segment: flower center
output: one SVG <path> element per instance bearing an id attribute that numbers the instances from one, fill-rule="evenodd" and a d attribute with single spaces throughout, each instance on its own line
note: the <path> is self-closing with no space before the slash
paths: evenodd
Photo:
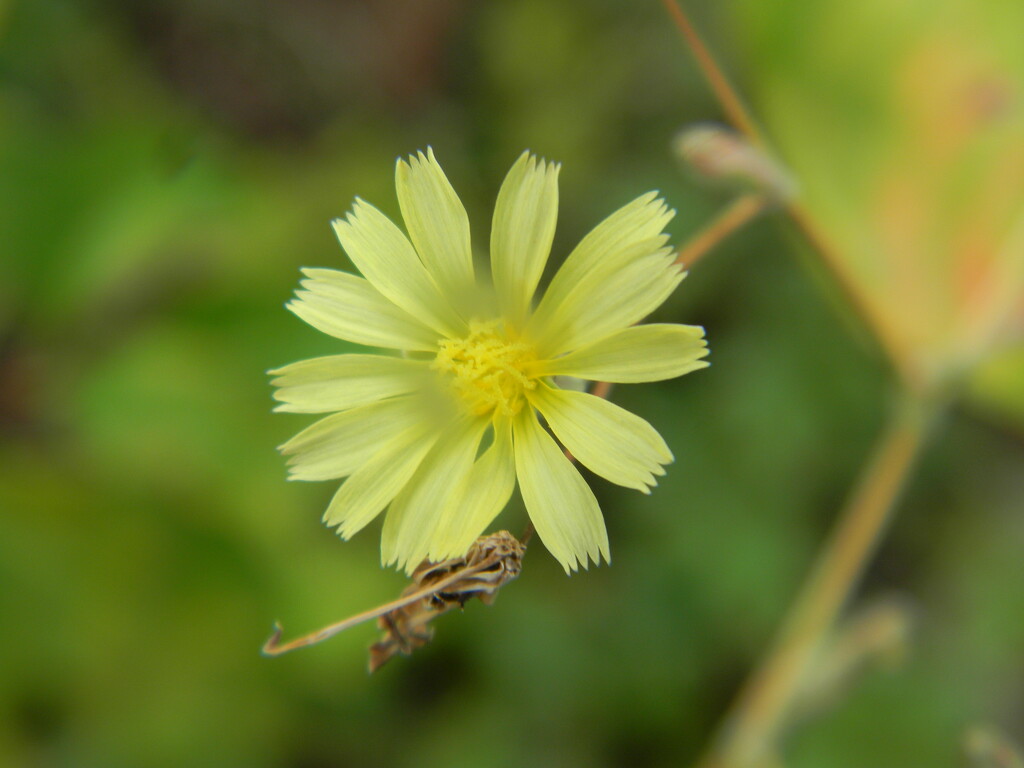
<path id="1" fill-rule="evenodd" d="M 486 415 L 494 411 L 509 416 L 515 415 L 523 405 L 525 391 L 534 389 L 537 383 L 527 372 L 528 367 L 537 359 L 532 345 L 524 341 L 500 320 L 483 321 L 473 320 L 470 324 L 470 334 L 463 339 L 442 339 L 432 368 L 452 376 L 451 382 L 457 395 L 474 415 Z"/>

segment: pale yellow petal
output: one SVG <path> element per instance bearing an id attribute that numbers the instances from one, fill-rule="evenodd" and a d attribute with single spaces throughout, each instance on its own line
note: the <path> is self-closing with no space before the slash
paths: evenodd
<path id="1" fill-rule="evenodd" d="M 449 298 L 467 296 L 474 288 L 474 273 L 469 220 L 464 207 L 435 158 L 432 149 L 428 147 L 426 155 L 421 152 L 405 161 L 400 159 L 396 166 L 396 188 L 403 219 L 413 244 L 427 269 L 440 289 Z"/>
<path id="2" fill-rule="evenodd" d="M 411 426 L 425 422 L 425 404 L 418 397 L 399 397 L 368 404 L 323 418 L 306 428 L 281 446 L 279 450 L 289 457 L 290 479 L 312 481 L 341 478 L 350 475 L 372 458 L 384 445 L 388 444 Z"/>
<path id="3" fill-rule="evenodd" d="M 436 331 L 447 336 L 458 336 L 465 330 L 465 322 L 456 314 L 427 271 L 413 247 L 402 231 L 381 212 L 361 199 L 357 199 L 351 212 L 343 219 L 335 219 L 332 223 L 342 247 L 360 271 L 380 293 L 399 307 Z"/>
<path id="4" fill-rule="evenodd" d="M 280 403 L 274 411 L 304 413 L 324 413 L 344 410 L 368 403 L 423 389 L 425 376 L 430 375 L 428 362 L 381 355 L 345 354 L 303 360 L 269 372 L 276 377 L 270 382 L 277 388 L 273 395 Z"/>
<path id="5" fill-rule="evenodd" d="M 610 563 L 607 533 L 597 500 L 588 485 L 547 432 L 540 426 L 531 408 L 523 408 L 514 421 L 514 448 L 517 474 L 524 501 L 539 538 L 568 572 L 576 570 L 579 563 L 586 569 L 589 559 L 598 564 L 602 555 Z"/>
<path id="6" fill-rule="evenodd" d="M 519 325 L 528 313 L 532 298 L 549 255 L 556 224 L 558 204 L 557 176 L 561 166 L 541 160 L 525 151 L 510 170 L 499 192 L 495 206 L 491 236 L 491 260 L 493 281 L 502 315 Z"/>
<path id="7" fill-rule="evenodd" d="M 561 375 L 597 381 L 628 383 L 659 381 L 673 378 L 707 366 L 707 362 L 702 359 L 708 352 L 703 327 L 677 324 L 647 324 L 623 329 L 587 346 L 562 356 L 539 363 L 534 373 L 539 376 Z"/>
<path id="8" fill-rule="evenodd" d="M 308 279 L 301 281 L 304 289 L 296 292 L 297 298 L 287 304 L 288 309 L 318 330 L 331 336 L 362 345 L 416 351 L 436 351 L 439 334 L 382 296 L 365 278 L 337 270 L 323 269 L 303 269 Z"/>
<path id="9" fill-rule="evenodd" d="M 438 438 L 438 433 L 412 426 L 381 447 L 379 451 L 345 481 L 333 498 L 324 516 L 325 524 L 338 527 L 339 534 L 347 539 L 371 522 L 394 498 L 408 482 Z"/>
<path id="10" fill-rule="evenodd" d="M 531 402 L 538 408 L 559 441 L 588 469 L 614 483 L 648 493 L 656 483 L 655 476 L 665 474 L 662 466 L 673 461 L 671 452 L 657 431 L 645 420 L 606 400 L 586 393 L 553 389 L 543 385 L 531 393 Z"/>
<path id="11" fill-rule="evenodd" d="M 472 419 L 455 425 L 438 441 L 410 480 L 394 500 L 389 508 L 382 534 L 382 560 L 386 566 L 394 563 L 410 572 L 425 558 L 434 551 L 450 551 L 454 541 L 461 538 L 452 527 L 452 503 L 458 496 L 471 471 L 479 444 L 487 425 L 486 419 Z"/>
<path id="12" fill-rule="evenodd" d="M 611 279 L 615 272 L 634 259 L 638 244 L 645 244 L 652 252 L 662 247 L 668 239 L 662 232 L 675 215 L 654 192 L 649 192 L 614 212 L 589 232 L 567 258 L 553 278 L 537 308 L 538 321 L 543 322 L 568 296 L 575 287 L 587 278 L 600 283 Z"/>
<path id="13" fill-rule="evenodd" d="M 498 419 L 494 425 L 494 438 L 492 443 L 476 461 L 459 497 L 453 505 L 455 516 L 451 524 L 452 530 L 460 536 L 449 550 L 436 552 L 430 556 L 442 559 L 458 556 L 466 551 L 506 506 L 515 486 L 515 463 L 512 441 L 511 422 L 507 419 Z"/>
<path id="14" fill-rule="evenodd" d="M 545 322 L 532 324 L 530 334 L 536 341 L 538 357 L 542 359 L 552 358 L 596 342 L 614 332 L 637 323 L 659 306 L 674 290 L 686 274 L 674 262 L 674 251 L 666 248 L 645 253 L 646 245 L 635 245 L 636 258 L 615 273 L 611 278 L 601 281 L 589 276 L 576 286 Z"/>

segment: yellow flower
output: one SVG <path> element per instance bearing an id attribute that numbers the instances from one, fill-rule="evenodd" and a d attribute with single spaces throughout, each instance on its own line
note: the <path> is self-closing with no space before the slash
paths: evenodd
<path id="1" fill-rule="evenodd" d="M 595 496 L 558 443 L 593 472 L 612 482 L 648 493 L 673 457 L 660 435 L 644 420 L 603 399 L 557 386 L 555 376 L 627 383 L 670 379 L 705 366 L 706 347 L 701 327 L 670 324 L 634 325 L 661 304 L 684 277 L 662 230 L 675 213 L 649 192 L 603 220 L 569 255 L 535 308 L 531 304 L 551 247 L 557 214 L 557 166 L 524 153 L 506 176 L 495 205 L 490 244 L 491 279 L 480 278 L 474 267 L 467 214 L 430 149 L 396 165 L 396 188 L 408 237 L 376 208 L 357 198 L 350 214 L 332 223 L 342 246 L 363 276 L 327 269 L 303 269 L 306 279 L 288 308 L 319 331 L 356 344 L 402 351 L 402 355 L 346 354 L 303 361 L 272 371 L 280 412 L 331 413 L 283 445 L 293 480 L 345 479 L 323 517 L 347 539 L 387 508 L 382 537 L 382 561 L 412 570 L 424 558 L 439 560 L 462 555 L 507 504 L 517 481 L 537 535 L 568 572 L 610 556 L 605 524 Z"/>

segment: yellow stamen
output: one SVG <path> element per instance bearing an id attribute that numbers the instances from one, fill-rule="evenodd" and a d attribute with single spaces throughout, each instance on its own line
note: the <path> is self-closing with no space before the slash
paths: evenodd
<path id="1" fill-rule="evenodd" d="M 451 383 L 457 395 L 474 415 L 483 416 L 494 411 L 512 417 L 522 408 L 525 392 L 536 388 L 536 381 L 526 372 L 536 360 L 535 348 L 500 320 L 481 321 L 473 319 L 470 323 L 470 333 L 466 338 L 441 340 L 435 361 L 431 364 L 434 369 L 451 376 Z"/>

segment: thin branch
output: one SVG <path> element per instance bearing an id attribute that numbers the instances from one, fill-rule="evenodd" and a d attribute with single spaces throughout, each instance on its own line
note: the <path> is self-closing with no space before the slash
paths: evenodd
<path id="1" fill-rule="evenodd" d="M 764 143 L 760 133 L 735 89 L 731 85 L 677 0 L 663 0 L 663 3 L 693 54 L 701 70 L 730 122 L 753 143 L 759 145 Z"/>
<path id="2" fill-rule="evenodd" d="M 390 602 L 315 631 L 284 644 L 279 643 L 284 630 L 279 623 L 275 625 L 274 632 L 264 645 L 261 652 L 266 656 L 277 656 L 304 647 L 319 643 L 352 627 L 394 611 L 443 591 L 447 587 L 490 568 L 501 560 L 501 556 L 493 555 L 468 568 L 455 571 L 449 576 L 423 589 Z"/>
<path id="3" fill-rule="evenodd" d="M 677 262 L 687 269 L 691 268 L 697 261 L 727 237 L 757 217 L 769 205 L 766 196 L 756 193 L 749 193 L 740 196 L 731 203 L 714 219 L 692 237 L 678 252 Z"/>

